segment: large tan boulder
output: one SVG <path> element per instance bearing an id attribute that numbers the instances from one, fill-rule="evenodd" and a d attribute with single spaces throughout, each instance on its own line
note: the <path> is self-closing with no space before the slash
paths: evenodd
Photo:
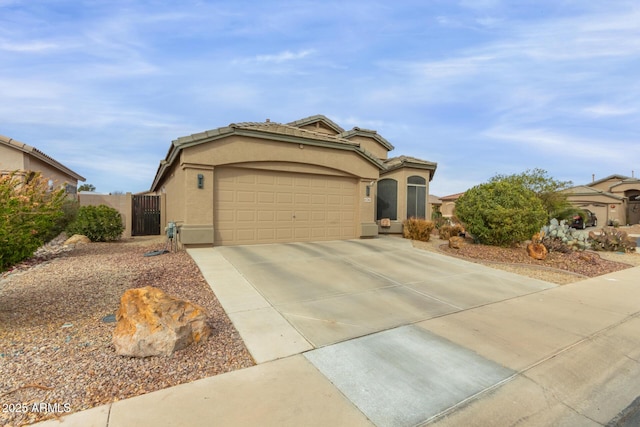
<path id="1" fill-rule="evenodd" d="M 68 238 L 63 244 L 64 246 L 71 245 L 86 244 L 91 243 L 91 241 L 87 236 L 79 234 L 74 234 L 74 235 Z"/>
<path id="2" fill-rule="evenodd" d="M 148 287 L 127 290 L 122 296 L 119 309 L 116 314 L 117 322 L 112 341 L 118 355 L 138 357 L 143 357 L 161 355 L 169 355 L 176 351 L 205 339 L 210 335 L 210 329 L 206 323 L 206 316 L 203 308 L 190 302 L 177 299 L 166 294 L 158 288 L 147 286 Z"/>
<path id="3" fill-rule="evenodd" d="M 546 259 L 548 251 L 545 246 L 541 243 L 529 243 L 526 248 L 529 256 L 537 260 L 542 260 Z"/>
<path id="4" fill-rule="evenodd" d="M 463 237 L 459 236 L 454 236 L 449 238 L 449 248 L 458 249 L 460 249 L 465 244 L 465 240 Z"/>

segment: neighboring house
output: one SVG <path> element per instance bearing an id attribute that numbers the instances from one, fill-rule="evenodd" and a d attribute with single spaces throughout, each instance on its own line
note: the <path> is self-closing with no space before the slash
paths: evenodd
<path id="1" fill-rule="evenodd" d="M 607 225 L 616 221 L 620 224 L 640 224 L 640 180 L 636 178 L 622 175 L 611 175 L 599 180 L 594 180 L 589 184 L 570 188 L 563 191 L 574 206 L 590 210 L 596 214 L 600 225 Z"/>
<path id="2" fill-rule="evenodd" d="M 436 213 L 441 213 L 442 200 L 438 197 L 430 194 L 428 197 L 428 202 L 430 207 L 430 211 L 429 218 L 433 219 L 433 214 Z"/>
<path id="3" fill-rule="evenodd" d="M 380 232 L 400 232 L 403 220 L 409 217 L 429 217 L 428 187 L 436 168 L 436 163 L 405 156 L 388 158 L 387 154 L 394 147 L 374 130 L 356 128 L 346 131 L 325 116 L 317 115 L 286 124 L 269 122 L 233 124 L 175 140 L 160 165 L 151 187 L 151 192 L 165 195 L 167 220 L 176 222 L 180 227 L 180 241 L 184 244 L 228 245 L 344 239 L 375 236 Z M 388 220 L 391 226 L 381 227 L 382 220 Z"/>
<path id="4" fill-rule="evenodd" d="M 440 208 L 440 212 L 442 213 L 443 217 L 450 218 L 454 215 L 455 211 L 455 207 L 456 201 L 465 193 L 463 192 L 458 193 L 442 197 L 440 197 L 442 204 Z"/>
<path id="5" fill-rule="evenodd" d="M 55 160 L 36 148 L 10 138 L 0 135 L 0 174 L 8 174 L 16 171 L 20 174 L 24 176 L 31 172 L 40 172 L 43 177 L 48 180 L 51 188 L 64 188 L 68 194 L 76 194 L 78 181 L 85 181 L 85 178 Z"/>

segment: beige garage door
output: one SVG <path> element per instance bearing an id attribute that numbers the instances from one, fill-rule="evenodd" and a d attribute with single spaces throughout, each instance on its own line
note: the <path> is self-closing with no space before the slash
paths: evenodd
<path id="1" fill-rule="evenodd" d="M 284 242 L 349 239 L 356 237 L 356 180 L 351 178 L 236 168 L 220 168 L 215 170 L 214 187 L 214 228 L 216 245 L 230 245 Z"/>

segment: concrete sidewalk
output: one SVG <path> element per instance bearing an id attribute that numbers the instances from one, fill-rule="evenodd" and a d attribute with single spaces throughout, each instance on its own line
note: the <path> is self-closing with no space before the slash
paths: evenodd
<path id="1" fill-rule="evenodd" d="M 548 425 L 589 426 L 605 425 L 640 395 L 640 267 L 634 268 L 560 287 L 554 287 L 445 314 L 315 349 L 219 251 L 213 249 L 190 251 L 259 364 L 255 366 L 136 397 L 40 424 L 44 426 L 199 426 L 222 425 L 308 426 L 343 425 L 412 426 L 416 425 L 471 426 Z"/>

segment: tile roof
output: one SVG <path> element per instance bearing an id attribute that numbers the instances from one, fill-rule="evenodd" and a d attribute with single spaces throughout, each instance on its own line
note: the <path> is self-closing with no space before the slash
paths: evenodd
<path id="1" fill-rule="evenodd" d="M 357 127 L 354 127 L 352 130 L 343 132 L 339 134 L 339 136 L 347 139 L 353 136 L 363 136 L 372 138 L 385 147 L 389 151 L 393 150 L 394 146 L 388 141 L 374 130 L 365 129 Z"/>
<path id="2" fill-rule="evenodd" d="M 0 144 L 12 147 L 32 156 L 44 162 L 79 181 L 85 181 L 85 178 L 70 169 L 38 149 L 27 144 L 2 135 L 0 135 Z"/>
<path id="3" fill-rule="evenodd" d="M 288 123 L 289 126 L 299 127 L 311 124 L 317 122 L 321 122 L 325 124 L 325 125 L 333 130 L 337 133 L 343 133 L 345 130 L 337 124 L 325 116 L 319 114 L 304 118 Z"/>
<path id="4" fill-rule="evenodd" d="M 425 167 L 429 169 L 431 168 L 435 169 L 437 163 L 432 162 L 417 158 L 409 156 L 401 155 L 402 156 L 393 157 L 388 159 L 384 161 L 385 166 L 389 169 L 393 169 L 404 166 Z"/>
<path id="5" fill-rule="evenodd" d="M 618 195 L 605 191 L 596 189 L 586 185 L 581 186 L 577 186 L 571 187 L 561 191 L 563 193 L 569 194 L 577 196 L 588 196 L 601 195 L 620 200 L 624 198 Z"/>

